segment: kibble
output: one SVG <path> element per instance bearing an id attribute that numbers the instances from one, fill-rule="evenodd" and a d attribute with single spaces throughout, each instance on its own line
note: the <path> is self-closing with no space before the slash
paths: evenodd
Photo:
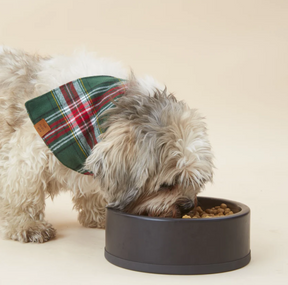
<path id="1" fill-rule="evenodd" d="M 227 205 L 223 203 L 219 206 L 223 209 L 226 209 L 227 207 Z"/>
<path id="2" fill-rule="evenodd" d="M 185 215 L 181 218 L 185 218 L 183 219 L 187 218 L 191 218 L 191 216 L 187 215 Z"/>
<path id="3" fill-rule="evenodd" d="M 235 213 L 225 204 L 223 202 L 220 206 L 216 206 L 211 208 L 212 209 L 207 209 L 203 210 L 200 206 L 197 206 L 196 209 L 185 215 L 182 218 L 206 218 L 220 217 L 232 215 Z"/>

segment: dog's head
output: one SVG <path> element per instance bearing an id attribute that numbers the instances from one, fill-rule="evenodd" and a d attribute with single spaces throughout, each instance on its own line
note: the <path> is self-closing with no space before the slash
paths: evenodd
<path id="1" fill-rule="evenodd" d="M 102 137 L 102 141 L 96 145 L 91 154 L 86 161 L 85 168 L 92 171 L 97 179 L 99 179 L 110 206 L 134 214 L 167 217 L 179 217 L 192 209 L 197 195 L 206 182 L 212 181 L 213 173 L 213 168 L 211 148 L 207 137 L 205 124 L 202 117 L 195 110 L 191 110 L 184 102 L 178 102 L 172 94 L 168 94 L 164 91 L 155 90 L 154 94 L 147 96 L 137 81 L 132 80 L 128 86 L 126 94 L 116 102 L 116 107 L 106 112 L 107 120 L 104 126 L 107 130 Z"/>

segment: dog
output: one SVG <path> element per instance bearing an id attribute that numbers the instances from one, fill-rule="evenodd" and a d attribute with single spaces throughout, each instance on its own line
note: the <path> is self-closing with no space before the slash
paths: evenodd
<path id="1" fill-rule="evenodd" d="M 57 231 L 44 219 L 45 197 L 53 198 L 61 191 L 72 191 L 74 207 L 79 212 L 78 220 L 85 227 L 105 228 L 105 210 L 107 206 L 130 214 L 179 218 L 194 207 L 197 195 L 203 189 L 205 184 L 213 179 L 213 157 L 204 119 L 195 109 L 190 109 L 184 101 L 179 101 L 152 77 L 139 78 L 116 62 L 103 58 L 96 58 L 93 53 L 82 52 L 69 56 L 42 57 L 6 47 L 0 47 L 0 206 L 1 232 L 4 238 L 24 242 L 43 243 L 55 237 Z M 99 135 L 99 142 L 92 147 L 91 151 L 83 163 L 83 168 L 91 175 L 84 175 L 64 165 L 44 142 L 30 118 L 25 107 L 29 101 L 38 98 L 56 88 L 74 80 L 93 76 L 107 76 L 121 79 L 124 90 L 119 98 L 113 101 L 113 106 L 102 113 L 104 132 Z M 41 104 L 33 106 L 37 112 Z"/>

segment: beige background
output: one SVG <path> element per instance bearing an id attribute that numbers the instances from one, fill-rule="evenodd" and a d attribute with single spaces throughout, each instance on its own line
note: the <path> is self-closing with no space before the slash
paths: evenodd
<path id="1" fill-rule="evenodd" d="M 180 99 L 186 100 L 191 107 L 200 109 L 206 117 L 217 168 L 213 185 L 208 185 L 203 195 L 222 197 L 242 202 L 250 206 L 252 211 L 251 232 L 252 261 L 248 266 L 240 270 L 222 274 L 197 276 L 168 276 L 139 273 L 118 268 L 108 263 L 103 257 L 104 231 L 84 228 L 79 225 L 68 193 L 56 198 L 54 203 L 47 201 L 47 218 L 58 230 L 58 238 L 44 245 L 24 244 L 0 240 L 0 284 L 99 284 L 175 284 L 179 283 L 224 284 L 288 284 L 287 210 L 288 194 L 287 188 L 288 128 L 288 82 L 288 1 L 283 0 L 243 1 L 204 1 L 166 1 L 154 0 L 138 1 L 58 0 L 10 1 L 0 0 L 0 44 L 46 55 L 59 53 L 70 54 L 76 49 L 84 47 L 101 55 L 120 60 L 126 65 L 133 68 L 137 75 L 150 74 L 165 84 Z"/>

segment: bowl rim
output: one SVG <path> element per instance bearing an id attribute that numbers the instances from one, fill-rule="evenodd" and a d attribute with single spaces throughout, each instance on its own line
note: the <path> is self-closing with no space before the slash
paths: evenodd
<path id="1" fill-rule="evenodd" d="M 221 202 L 226 204 L 227 203 L 233 204 L 241 209 L 239 212 L 233 214 L 233 215 L 209 218 L 187 218 L 189 219 L 181 218 L 169 218 L 161 217 L 163 218 L 155 217 L 143 216 L 139 215 L 135 215 L 123 212 L 119 210 L 111 208 L 112 207 L 107 206 L 106 209 L 113 212 L 115 214 L 126 217 L 131 218 L 132 218 L 144 221 L 150 221 L 169 222 L 173 222 L 177 221 L 178 222 L 210 222 L 214 221 L 217 222 L 226 220 L 230 220 L 244 216 L 250 213 L 250 208 L 246 205 L 240 202 L 235 201 L 222 198 L 205 196 L 199 196 L 197 197 L 205 200 L 206 199 L 210 199 L 221 200 Z"/>

